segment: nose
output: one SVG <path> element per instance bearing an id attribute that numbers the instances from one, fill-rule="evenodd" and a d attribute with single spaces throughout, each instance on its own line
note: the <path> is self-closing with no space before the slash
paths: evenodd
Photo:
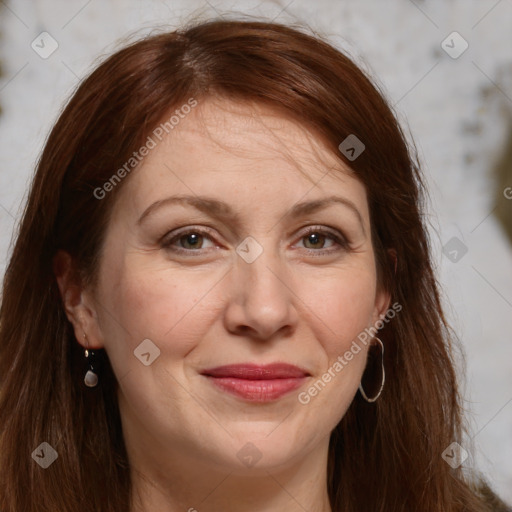
<path id="1" fill-rule="evenodd" d="M 295 331 L 298 318 L 298 314 L 296 306 L 298 298 L 293 289 L 292 276 L 285 264 L 272 254 L 270 250 L 265 250 L 253 263 L 248 263 L 242 258 L 238 256 L 230 278 L 229 301 L 225 311 L 225 326 L 228 331 L 234 334 L 247 336 L 262 340 L 268 340 L 279 333 L 283 336 L 288 335 Z"/>

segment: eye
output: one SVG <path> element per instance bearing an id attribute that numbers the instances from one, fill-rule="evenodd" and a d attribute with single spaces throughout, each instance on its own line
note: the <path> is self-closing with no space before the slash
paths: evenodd
<path id="1" fill-rule="evenodd" d="M 208 231 L 194 228 L 179 232 L 172 237 L 163 241 L 162 243 L 162 247 L 180 253 L 180 252 L 187 253 L 198 252 L 197 249 L 204 249 L 204 240 L 213 240 L 209 234 Z M 179 242 L 177 247 L 174 242 Z"/>
<path id="2" fill-rule="evenodd" d="M 321 255 L 335 252 L 344 249 L 348 249 L 349 245 L 345 237 L 342 235 L 322 227 L 311 226 L 306 232 L 302 234 L 301 240 L 304 240 L 305 248 L 310 252 L 315 253 L 315 255 Z M 334 249 L 324 250 L 324 246 L 327 239 L 335 242 L 328 247 L 334 247 Z"/>
<path id="3" fill-rule="evenodd" d="M 311 226 L 306 232 L 302 234 L 300 241 L 304 240 L 305 248 L 308 252 L 317 256 L 336 252 L 340 250 L 348 250 L 349 244 L 345 237 L 339 233 L 327 229 L 323 227 Z M 189 228 L 175 233 L 172 237 L 162 240 L 162 247 L 170 251 L 177 253 L 183 253 L 189 255 L 196 253 L 199 255 L 203 253 L 202 249 L 209 249 L 204 245 L 206 240 L 212 243 L 211 248 L 216 246 L 213 243 L 213 237 L 208 230 L 200 228 Z M 327 240 L 331 240 L 330 249 L 325 250 L 325 245 Z"/>

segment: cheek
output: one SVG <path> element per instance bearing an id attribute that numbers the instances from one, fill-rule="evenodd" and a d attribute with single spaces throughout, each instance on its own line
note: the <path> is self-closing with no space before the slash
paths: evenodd
<path id="1" fill-rule="evenodd" d="M 114 306 L 115 318 L 113 328 L 123 339 L 122 343 L 126 344 L 126 334 L 134 344 L 133 348 L 144 339 L 148 338 L 161 345 L 166 340 L 172 339 L 172 354 L 179 355 L 189 351 L 201 330 L 201 324 L 196 320 L 200 314 L 204 324 L 209 313 L 203 306 L 209 302 L 202 300 L 214 283 L 207 273 L 180 272 L 175 269 L 157 269 L 132 264 L 128 267 L 122 269 L 116 283 L 106 284 L 106 302 Z M 112 326 L 112 318 L 106 321 Z"/>
<path id="2" fill-rule="evenodd" d="M 115 375 L 125 396 L 129 397 L 129 402 L 141 413 L 150 406 L 162 416 L 162 424 L 171 424 L 176 420 L 165 416 L 170 400 L 175 408 L 180 406 L 174 402 L 180 400 L 180 394 L 161 391 L 176 389 L 176 380 L 183 381 L 182 362 L 190 351 L 198 345 L 209 325 L 209 320 L 216 314 L 206 296 L 216 282 L 211 273 L 201 272 L 183 272 L 157 265 L 148 266 L 143 259 L 132 255 L 123 262 L 118 260 L 110 275 L 104 274 L 102 300 L 106 307 L 102 308 L 101 325 L 106 349 Z M 136 355 L 149 352 L 150 364 L 146 366 Z"/>
<path id="3" fill-rule="evenodd" d="M 348 350 L 358 335 L 371 325 L 375 306 L 376 284 L 376 277 L 370 265 L 343 269 L 332 275 L 317 281 L 318 285 L 314 294 L 306 302 L 317 318 L 316 323 L 323 333 L 317 336 L 321 342 L 330 362 Z"/>

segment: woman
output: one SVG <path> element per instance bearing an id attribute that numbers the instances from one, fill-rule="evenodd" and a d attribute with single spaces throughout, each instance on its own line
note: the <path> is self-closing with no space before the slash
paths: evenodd
<path id="1" fill-rule="evenodd" d="M 278 23 L 214 21 L 138 41 L 105 60 L 79 87 L 52 130 L 40 160 L 4 282 L 0 322 L 0 462 L 0 508 L 3 512 L 52 510 L 67 511 L 355 511 L 483 511 L 507 509 L 476 476 L 462 471 L 468 448 L 463 442 L 460 403 L 452 360 L 450 332 L 442 312 L 421 213 L 423 188 L 420 170 L 388 105 L 374 85 L 347 57 L 319 39 Z"/>

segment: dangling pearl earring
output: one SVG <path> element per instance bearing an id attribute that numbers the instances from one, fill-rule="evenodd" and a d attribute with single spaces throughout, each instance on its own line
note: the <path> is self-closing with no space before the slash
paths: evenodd
<path id="1" fill-rule="evenodd" d="M 96 355 L 93 350 L 85 349 L 85 357 L 87 358 L 89 367 L 85 375 L 84 380 L 85 385 L 92 388 L 97 386 L 98 382 L 98 365 L 96 359 Z M 84 334 L 84 340 L 86 337 L 85 332 Z"/>

